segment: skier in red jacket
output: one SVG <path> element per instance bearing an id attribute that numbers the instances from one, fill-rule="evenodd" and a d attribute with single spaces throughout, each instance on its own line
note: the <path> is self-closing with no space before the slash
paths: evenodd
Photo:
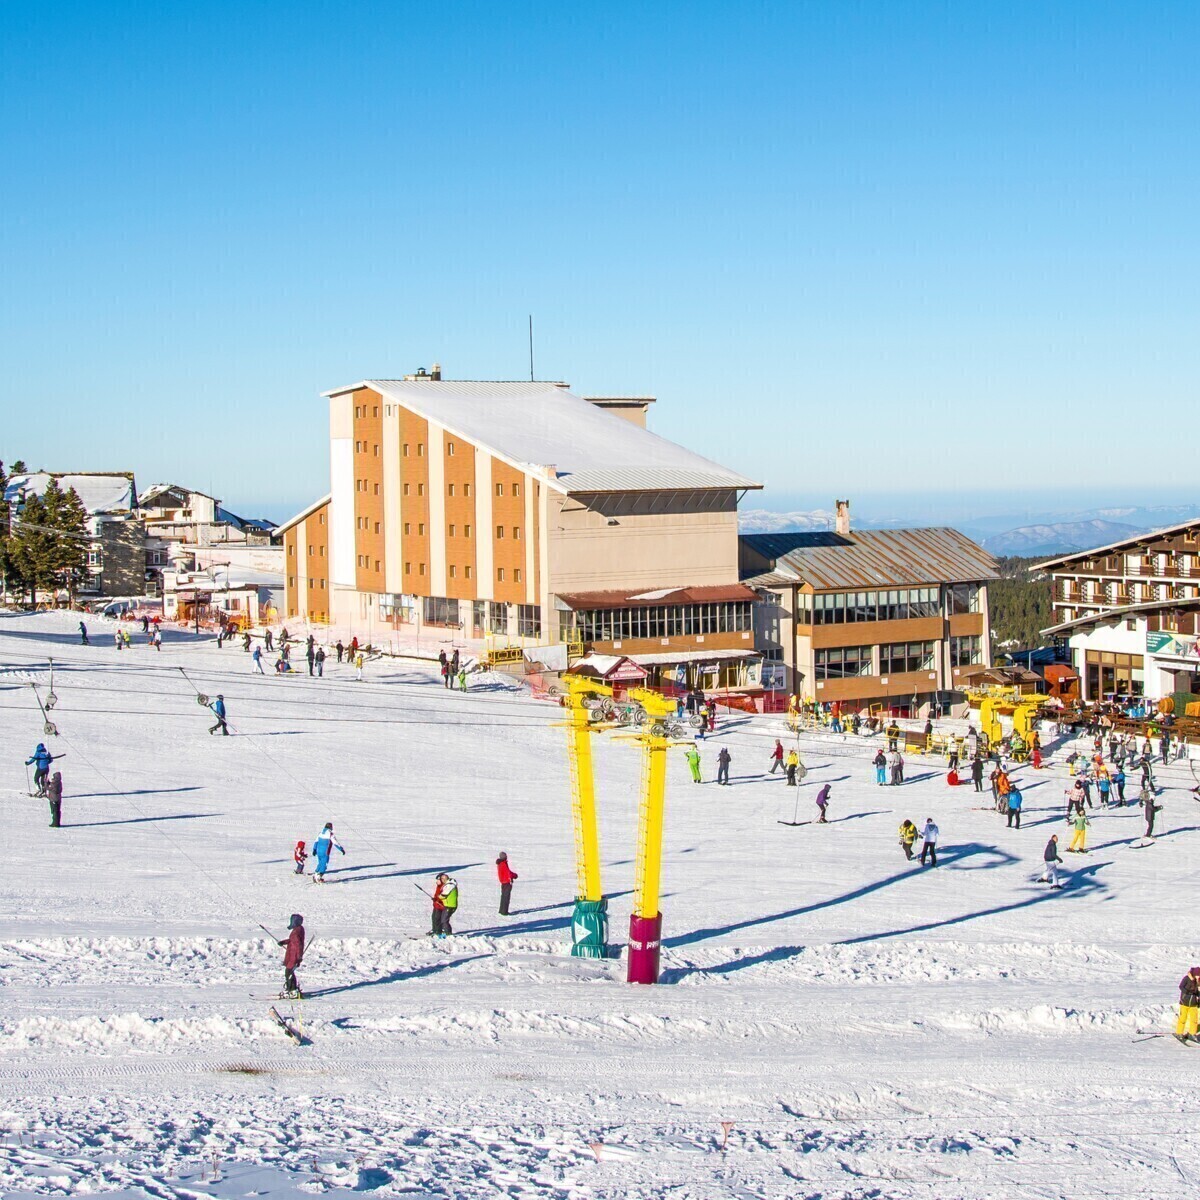
<path id="1" fill-rule="evenodd" d="M 497 872 L 501 891 L 499 911 L 500 915 L 509 915 L 509 908 L 513 883 L 519 876 L 510 868 L 506 852 L 501 851 L 496 861 Z"/>
<path id="2" fill-rule="evenodd" d="M 284 965 L 285 991 L 288 998 L 303 998 L 295 973 L 297 968 L 302 964 L 305 947 L 305 932 L 302 915 L 293 913 L 290 918 L 289 927 L 289 937 L 279 942 L 280 947 L 285 947 Z"/>

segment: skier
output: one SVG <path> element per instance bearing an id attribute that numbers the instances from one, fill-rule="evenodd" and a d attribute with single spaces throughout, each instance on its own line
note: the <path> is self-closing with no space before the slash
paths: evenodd
<path id="1" fill-rule="evenodd" d="M 827 808 L 829 803 L 831 788 L 831 784 L 825 784 L 819 791 L 816 797 L 815 801 L 820 813 L 817 823 L 827 823 Z"/>
<path id="2" fill-rule="evenodd" d="M 731 761 L 731 757 L 727 748 L 722 746 L 717 759 L 718 763 L 717 784 L 729 786 L 729 770 Z"/>
<path id="3" fill-rule="evenodd" d="M 266 675 L 262 665 L 262 648 L 256 645 L 254 648 L 251 656 L 252 658 L 253 669 L 260 675 Z"/>
<path id="4" fill-rule="evenodd" d="M 316 667 L 316 676 L 323 678 L 323 668 L 326 657 L 323 647 L 317 647 L 314 658 Z"/>
<path id="5" fill-rule="evenodd" d="M 295 873 L 299 875 L 303 875 L 305 870 L 305 866 L 308 856 L 306 848 L 306 843 L 302 840 L 298 840 L 294 851 Z"/>
<path id="6" fill-rule="evenodd" d="M 500 886 L 500 897 L 499 914 L 508 916 L 513 882 L 519 877 L 509 866 L 507 852 L 501 851 L 496 860 L 497 873 Z"/>
<path id="7" fill-rule="evenodd" d="M 788 786 L 797 786 L 801 764 L 800 758 L 797 750 L 793 748 L 788 751 L 786 762 L 786 781 Z"/>
<path id="8" fill-rule="evenodd" d="M 341 664 L 343 660 L 344 650 L 344 646 L 340 638 L 339 638 L 335 646 L 337 663 Z"/>
<path id="9" fill-rule="evenodd" d="M 121 630 L 118 628 L 114 630 L 114 638 L 116 649 L 120 652 L 123 648 L 123 640 Z"/>
<path id="10" fill-rule="evenodd" d="M 465 692 L 467 689 L 467 672 L 465 664 L 459 667 L 457 675 L 458 684 L 460 691 Z"/>
<path id="11" fill-rule="evenodd" d="M 352 639 L 348 649 L 348 659 L 353 660 L 358 653 L 359 647 L 357 636 L 355 635 Z"/>
<path id="12" fill-rule="evenodd" d="M 453 933 L 451 922 L 458 905 L 458 884 L 448 873 L 440 873 L 436 878 L 436 885 L 433 897 L 432 930 L 433 936 L 443 938 Z"/>
<path id="13" fill-rule="evenodd" d="M 305 947 L 305 933 L 302 915 L 295 913 L 290 916 L 288 937 L 277 944 L 285 948 L 284 965 L 284 991 L 287 998 L 303 999 L 295 973 L 297 968 L 302 964 Z"/>
<path id="14" fill-rule="evenodd" d="M 1189 1038 L 1194 1042 L 1200 1042 L 1200 975 L 1200 966 L 1193 966 L 1180 982 L 1179 1012 L 1175 1036 L 1180 1042 L 1186 1042 Z"/>
<path id="15" fill-rule="evenodd" d="M 1058 835 L 1054 834 L 1050 837 L 1043 854 L 1044 867 L 1040 882 L 1049 882 L 1052 888 L 1061 888 L 1058 877 L 1058 866 L 1063 862 L 1058 853 Z"/>
<path id="16" fill-rule="evenodd" d="M 948 770 L 957 772 L 959 765 L 959 757 L 960 753 L 958 743 L 954 736 L 950 734 L 949 739 Z"/>
<path id="17" fill-rule="evenodd" d="M 355 654 L 354 662 L 356 673 L 355 677 L 356 681 L 363 681 L 364 656 L 360 651 Z"/>
<path id="18" fill-rule="evenodd" d="M 1111 782 L 1106 771 L 1099 776 L 1098 783 L 1100 806 L 1105 809 L 1109 808 L 1110 802 Z"/>
<path id="19" fill-rule="evenodd" d="M 697 747 L 693 744 L 686 749 L 685 754 L 685 758 L 688 764 L 693 782 L 698 784 L 702 782 L 701 775 L 701 759 Z"/>
<path id="20" fill-rule="evenodd" d="M 977 754 L 971 759 L 971 775 L 974 786 L 975 793 L 983 793 L 983 772 L 984 764 L 981 756 Z"/>
<path id="21" fill-rule="evenodd" d="M 907 862 L 913 859 L 913 847 L 918 834 L 915 824 L 909 819 L 904 819 L 899 828 L 899 843 L 906 857 Z"/>
<path id="22" fill-rule="evenodd" d="M 784 766 L 784 750 L 780 740 L 776 739 L 775 745 L 771 755 L 771 764 L 769 774 L 774 775 L 777 770 L 783 770 Z"/>
<path id="23" fill-rule="evenodd" d="M 898 786 L 902 781 L 902 759 L 898 751 L 894 749 L 888 754 L 888 761 L 890 773 L 890 782 L 892 786 Z"/>
<path id="24" fill-rule="evenodd" d="M 161 629 L 156 625 L 151 636 L 151 644 L 153 645 L 157 652 L 161 652 L 162 638 Z"/>
<path id="25" fill-rule="evenodd" d="M 1144 837 L 1148 839 L 1153 837 L 1156 814 L 1161 810 L 1162 806 L 1155 804 L 1155 797 L 1153 791 L 1147 786 L 1143 786 L 1139 801 L 1142 808 L 1146 824 Z"/>
<path id="26" fill-rule="evenodd" d="M 273 633 L 269 628 L 265 630 L 264 637 L 265 650 L 269 653 L 273 652 Z"/>
<path id="27" fill-rule="evenodd" d="M 61 824 L 61 806 L 63 785 L 61 772 L 55 771 L 49 782 L 46 794 L 49 801 L 50 819 L 50 828 L 58 828 Z"/>
<path id="28" fill-rule="evenodd" d="M 33 780 L 36 796 L 45 797 L 49 769 L 55 758 L 46 748 L 43 743 L 39 743 L 30 758 L 26 760 L 25 765 L 35 765 Z"/>
<path id="29" fill-rule="evenodd" d="M 1090 823 L 1086 813 L 1082 808 L 1078 808 L 1072 820 L 1072 824 L 1074 831 L 1068 852 L 1086 854 L 1087 829 Z"/>
<path id="30" fill-rule="evenodd" d="M 216 701 L 209 706 L 216 718 L 216 724 L 209 728 L 210 735 L 214 734 L 219 728 L 223 736 L 227 736 L 229 732 L 226 717 L 226 710 L 223 695 L 218 695 Z"/>
<path id="31" fill-rule="evenodd" d="M 925 866 L 928 855 L 932 867 L 937 867 L 937 843 L 940 832 L 932 817 L 928 817 L 921 834 L 923 841 L 923 845 L 920 857 L 921 866 Z"/>
<path id="32" fill-rule="evenodd" d="M 78 624 L 78 626 L 81 638 L 81 644 L 85 646 L 89 645 L 87 627 L 85 623 L 81 620 Z"/>
<path id="33" fill-rule="evenodd" d="M 327 822 L 318 838 L 313 842 L 313 851 L 317 859 L 316 870 L 312 878 L 317 883 L 325 883 L 324 877 L 327 870 L 331 852 L 335 848 L 344 856 L 346 850 L 337 842 L 334 832 L 332 822 Z"/>
<path id="34" fill-rule="evenodd" d="M 1015 827 L 1019 830 L 1021 826 L 1021 813 L 1023 802 L 1022 794 L 1019 789 L 1012 787 L 1006 795 L 1007 806 L 1007 828 L 1013 828 L 1015 818 Z"/>
<path id="35" fill-rule="evenodd" d="M 249 652 L 251 648 L 251 634 L 247 631 L 243 633 L 243 652 Z"/>
<path id="36" fill-rule="evenodd" d="M 885 786 L 887 781 L 887 758 L 881 747 L 877 752 L 872 761 L 876 772 L 876 781 L 878 786 Z"/>

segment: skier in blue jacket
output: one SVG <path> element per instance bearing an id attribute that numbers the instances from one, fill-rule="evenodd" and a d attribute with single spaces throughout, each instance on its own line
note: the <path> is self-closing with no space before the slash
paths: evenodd
<path id="1" fill-rule="evenodd" d="M 209 706 L 216 717 L 216 724 L 209 728 L 210 735 L 215 733 L 219 729 L 223 735 L 227 736 L 229 732 L 226 719 L 226 710 L 223 698 L 223 695 L 218 695 L 216 701 Z"/>
<path id="2" fill-rule="evenodd" d="M 318 883 L 324 883 L 324 876 L 328 866 L 329 858 L 333 848 L 338 849 L 340 853 L 345 854 L 344 848 L 338 843 L 334 834 L 332 822 L 327 822 L 318 838 L 313 842 L 313 851 L 317 860 L 316 869 L 312 879 Z"/>
<path id="3" fill-rule="evenodd" d="M 45 796 L 49 769 L 55 758 L 46 748 L 44 744 L 39 743 L 31 757 L 25 761 L 27 766 L 36 764 L 33 780 L 37 796 Z"/>

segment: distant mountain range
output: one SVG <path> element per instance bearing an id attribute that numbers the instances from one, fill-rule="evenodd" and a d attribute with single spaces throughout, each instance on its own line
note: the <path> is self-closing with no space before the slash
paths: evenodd
<path id="1" fill-rule="evenodd" d="M 853 525 L 864 530 L 928 526 L 934 524 L 950 525 L 977 541 L 996 556 L 1048 557 L 1103 545 L 1155 529 L 1200 519 L 1200 505 L 1161 505 L 1157 506 L 1120 506 L 1073 512 L 1026 514 L 1024 524 L 1016 514 L 981 517 L 958 521 L 911 520 L 904 518 L 870 518 L 854 514 Z M 833 529 L 834 513 L 826 509 L 786 512 L 751 509 L 739 512 L 739 528 L 742 533 L 774 533 Z"/>

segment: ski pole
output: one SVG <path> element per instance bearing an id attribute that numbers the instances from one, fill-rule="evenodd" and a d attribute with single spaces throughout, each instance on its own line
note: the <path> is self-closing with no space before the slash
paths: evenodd
<path id="1" fill-rule="evenodd" d="M 432 894 L 427 891 L 419 885 L 414 883 L 413 887 L 415 887 L 425 895 L 432 900 Z"/>
<path id="2" fill-rule="evenodd" d="M 257 923 L 259 928 L 263 930 L 272 940 L 278 942 L 279 940 L 272 932 L 260 923 Z"/>

